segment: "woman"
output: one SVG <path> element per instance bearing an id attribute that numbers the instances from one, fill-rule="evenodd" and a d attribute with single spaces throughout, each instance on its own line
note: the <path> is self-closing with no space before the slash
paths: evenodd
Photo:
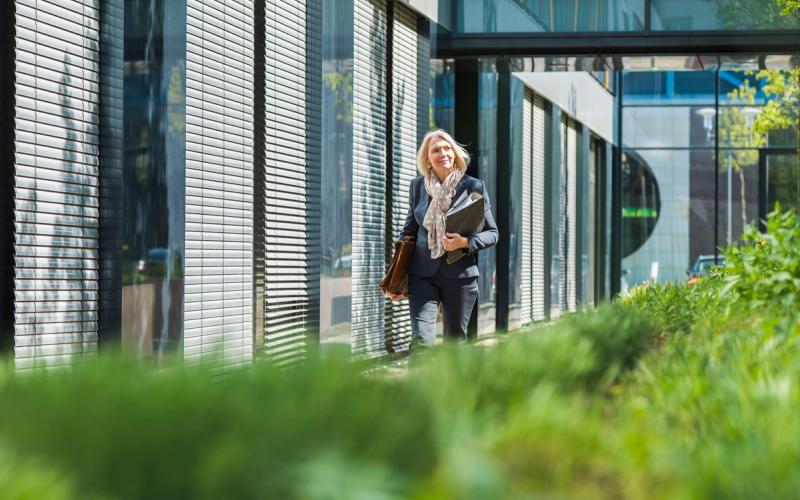
<path id="1" fill-rule="evenodd" d="M 489 199 L 483 182 L 465 174 L 470 158 L 468 154 L 445 130 L 435 130 L 425 134 L 417 156 L 417 167 L 421 175 L 411 181 L 409 209 L 402 236 L 416 236 L 416 249 L 409 267 L 408 288 L 412 330 L 411 352 L 418 348 L 433 346 L 435 342 L 438 307 L 442 305 L 444 338 L 451 340 L 465 340 L 470 317 L 478 296 L 478 268 L 475 253 L 498 243 L 498 231 L 490 209 Z M 478 191 L 485 199 L 485 222 L 482 232 L 465 236 L 454 233 L 445 233 L 445 215 L 452 203 L 464 193 L 468 194 Z M 445 257 L 447 251 L 462 251 L 465 255 L 450 265 Z"/>

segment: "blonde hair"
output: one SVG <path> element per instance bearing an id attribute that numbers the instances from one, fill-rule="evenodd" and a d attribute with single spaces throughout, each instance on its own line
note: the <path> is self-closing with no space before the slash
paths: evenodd
<path id="1" fill-rule="evenodd" d="M 431 140 L 437 138 L 441 138 L 447 141 L 453 150 L 454 154 L 454 163 L 455 167 L 461 170 L 465 170 L 470 163 L 470 157 L 464 147 L 455 141 L 450 134 L 440 128 L 426 133 L 419 148 L 417 156 L 417 166 L 418 170 L 423 176 L 427 176 L 432 167 L 429 163 L 428 158 L 428 151 Z"/>

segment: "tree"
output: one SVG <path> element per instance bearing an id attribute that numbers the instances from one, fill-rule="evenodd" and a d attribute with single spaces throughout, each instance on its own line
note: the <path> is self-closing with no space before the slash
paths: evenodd
<path id="1" fill-rule="evenodd" d="M 800 67 L 797 66 L 800 62 L 794 57 L 794 67 L 786 71 L 770 70 L 762 70 L 756 76 L 765 82 L 764 92 L 768 100 L 763 113 L 755 120 L 754 129 L 762 133 L 766 133 L 772 130 L 789 129 L 795 130 L 796 142 L 798 149 L 798 171 L 800 171 Z M 777 0 L 781 15 L 786 18 L 792 18 L 796 21 L 800 20 L 800 0 Z M 800 175 L 797 175 L 796 207 L 800 212 Z"/>
<path id="2" fill-rule="evenodd" d="M 786 70 L 761 70 L 756 73 L 756 78 L 761 84 L 766 103 L 753 121 L 752 128 L 748 133 L 753 137 L 753 147 L 762 147 L 767 143 L 763 140 L 771 133 L 783 130 L 795 131 L 796 143 L 800 148 L 800 71 L 799 60 L 792 58 L 793 68 Z M 796 25 L 800 18 L 800 0 L 776 0 L 775 4 L 767 4 L 761 12 L 777 12 L 792 25 Z M 730 147 L 742 146 L 744 143 L 739 135 L 742 131 L 743 116 L 735 108 L 726 113 L 722 113 L 720 126 L 722 131 L 728 127 L 732 136 Z M 746 80 L 739 88 L 731 92 L 729 96 L 733 102 L 747 105 L 754 103 L 755 90 Z M 741 166 L 754 163 L 755 159 L 747 157 L 750 152 L 736 152 L 731 167 L 741 175 Z M 729 16 L 735 11 L 739 11 L 748 0 L 719 0 L 727 7 Z M 798 175 L 795 200 L 797 204 L 796 208 L 800 211 L 800 175 Z M 798 149 L 798 170 L 800 173 L 800 150 Z M 742 194 L 743 208 L 744 212 L 744 194 Z"/>
<path id="3" fill-rule="evenodd" d="M 800 143 L 800 121 L 798 117 L 800 102 L 800 68 L 796 67 L 788 70 L 762 70 L 757 73 L 757 77 L 764 82 L 763 90 L 768 101 L 754 123 L 754 131 L 765 134 L 771 131 L 784 130 L 794 130 L 798 146 Z M 796 200 L 800 205 L 800 175 L 798 177 Z M 798 169 L 800 169 L 800 150 L 798 156 Z"/>
<path id="4" fill-rule="evenodd" d="M 797 28 L 797 19 L 791 19 L 800 9 L 798 5 L 799 0 L 777 0 L 773 2 L 766 0 L 703 0 L 717 5 L 717 16 L 725 29 L 788 29 Z"/>
<path id="5" fill-rule="evenodd" d="M 781 9 L 781 15 L 786 17 L 793 16 L 800 19 L 800 0 L 777 0 L 778 5 Z"/>

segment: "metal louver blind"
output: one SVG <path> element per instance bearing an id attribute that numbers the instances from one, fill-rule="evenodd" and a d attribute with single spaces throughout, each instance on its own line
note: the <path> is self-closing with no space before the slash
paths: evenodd
<path id="1" fill-rule="evenodd" d="M 381 0 L 356 0 L 354 6 L 354 71 L 353 94 L 353 192 L 352 219 L 353 223 L 352 296 L 352 312 L 351 331 L 353 352 L 366 357 L 384 355 L 384 298 L 377 285 L 383 276 L 385 257 L 384 247 L 386 202 L 385 169 L 386 139 L 385 135 L 386 111 L 386 46 L 387 20 L 385 2 Z"/>
<path id="2" fill-rule="evenodd" d="M 14 235 L 14 335 L 16 368 L 26 368 L 38 364 L 56 365 L 73 362 L 97 349 L 99 191 L 98 187 L 99 141 L 99 10 L 95 1 L 72 2 L 61 5 L 33 0 L 15 1 L 14 136 Z"/>
<path id="3" fill-rule="evenodd" d="M 265 166 L 264 185 L 257 188 L 265 190 L 264 240 L 257 243 L 264 246 L 264 302 L 257 307 L 264 307 L 264 353 L 274 362 L 282 364 L 298 361 L 305 357 L 310 336 L 319 324 L 319 257 L 317 237 L 319 233 L 319 182 L 321 109 L 321 91 L 318 87 L 321 68 L 321 12 L 311 11 L 316 2 L 286 2 L 282 0 L 268 0 L 266 4 L 266 27 Z"/>
<path id="4" fill-rule="evenodd" d="M 567 123 L 567 187 L 567 242 L 566 263 L 567 309 L 572 312 L 576 310 L 577 302 L 577 268 L 576 264 L 577 254 L 577 187 L 578 183 L 577 174 L 577 134 L 576 123 L 570 119 Z"/>
<path id="5" fill-rule="evenodd" d="M 407 214 L 410 181 L 416 176 L 416 146 L 418 119 L 417 59 L 418 55 L 417 36 L 417 17 L 410 9 L 400 4 L 395 5 L 393 52 L 392 66 L 393 72 L 392 88 L 393 116 L 393 142 L 392 146 L 393 162 L 392 197 L 391 217 L 392 223 L 392 233 L 396 238 L 400 234 Z M 395 302 L 387 300 L 386 316 L 387 348 L 392 352 L 400 352 L 408 349 L 411 338 L 411 325 L 407 301 Z"/>
<path id="6" fill-rule="evenodd" d="M 539 321 L 546 319 L 545 299 L 546 287 L 546 274 L 547 264 L 545 260 L 545 215 L 546 163 L 547 159 L 546 150 L 546 120 L 545 101 L 539 96 L 535 96 L 533 101 L 532 114 L 532 179 L 531 215 L 532 239 L 532 320 Z"/>
<path id="7" fill-rule="evenodd" d="M 521 251 L 522 255 L 520 284 L 521 298 L 521 304 L 520 321 L 524 326 L 532 321 L 532 248 L 532 192 L 531 188 L 532 176 L 532 159 L 533 97 L 531 91 L 525 90 L 522 111 L 522 180 Z"/>
<path id="8" fill-rule="evenodd" d="M 253 55 L 254 51 L 253 2 L 245 0 L 189 0 L 187 4 L 186 63 L 186 172 L 184 334 L 184 354 L 187 359 L 209 361 L 226 365 L 243 363 L 252 360 L 252 281 L 253 117 Z"/>

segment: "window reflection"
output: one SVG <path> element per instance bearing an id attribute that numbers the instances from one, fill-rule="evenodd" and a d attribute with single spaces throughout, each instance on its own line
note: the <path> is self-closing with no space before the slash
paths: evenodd
<path id="1" fill-rule="evenodd" d="M 123 222 L 122 269 L 122 341 L 126 349 L 145 354 L 160 354 L 180 346 L 183 328 L 185 137 L 185 7 L 182 3 L 163 0 L 132 0 L 125 3 Z"/>
<path id="2" fill-rule="evenodd" d="M 558 1 L 546 0 L 458 0 L 458 31 L 466 33 L 525 32 L 591 32 L 644 30 L 644 0 L 562 0 Z"/>
<path id="3" fill-rule="evenodd" d="M 584 174 L 585 190 L 583 206 L 583 240 L 581 274 L 582 292 L 580 303 L 594 305 L 597 299 L 595 295 L 597 266 L 596 267 L 597 253 L 596 239 L 601 222 L 598 218 L 597 207 L 598 174 L 600 167 L 599 152 L 602 152 L 602 147 L 597 139 L 591 139 L 590 142 L 586 169 Z"/>
<path id="4" fill-rule="evenodd" d="M 795 29 L 800 27 L 800 22 L 790 16 L 780 16 L 781 8 L 777 1 L 753 0 L 728 0 L 708 1 L 686 0 L 651 0 L 651 22 L 653 30 L 685 31 L 694 30 L 737 30 L 760 29 L 766 30 Z"/>
<path id="5" fill-rule="evenodd" d="M 784 208 L 797 208 L 800 201 L 800 172 L 798 172 L 798 157 L 796 152 L 777 152 L 765 155 L 766 177 L 766 192 L 767 198 L 765 212 L 771 211 L 777 202 Z M 760 215 L 763 219 L 766 214 Z"/>
<path id="6" fill-rule="evenodd" d="M 352 194 L 353 128 L 353 3 L 340 0 L 325 0 L 323 4 L 322 136 L 321 223 L 320 232 L 321 250 L 320 273 L 320 344 L 350 344 L 352 284 Z"/>
<path id="7" fill-rule="evenodd" d="M 794 105 L 776 90 L 785 75 L 781 70 L 734 71 L 627 72 L 623 75 L 624 85 L 622 125 L 626 159 L 623 181 L 629 185 L 638 175 L 633 163 L 646 163 L 661 194 L 660 217 L 649 235 L 639 231 L 642 222 L 623 215 L 623 245 L 630 247 L 624 251 L 622 288 L 647 280 L 681 280 L 696 263 L 718 255 L 720 249 L 739 240 L 745 227 L 764 217 L 775 201 L 792 208 L 797 204 L 796 124 L 781 117 L 795 116 Z M 640 236 L 635 246 L 631 238 L 638 231 Z M 653 8 L 666 5 L 656 0 Z"/>
<path id="8" fill-rule="evenodd" d="M 523 166 L 522 155 L 522 142 L 523 103 L 525 88 L 523 82 L 515 77 L 510 77 L 510 92 L 511 102 L 510 106 L 511 118 L 510 123 L 511 129 L 510 133 L 511 161 L 507 171 L 510 178 L 499 179 L 510 187 L 508 205 L 502 209 L 508 209 L 508 233 L 508 267 L 509 285 L 508 298 L 508 329 L 515 329 L 521 327 L 521 317 L 522 295 L 521 287 L 522 271 L 522 206 L 523 202 L 522 179 L 522 170 Z M 499 207 L 493 209 L 496 215 Z"/>
<path id="9" fill-rule="evenodd" d="M 428 128 L 431 130 L 437 129 L 454 130 L 455 99 L 455 62 L 451 59 L 431 59 L 431 86 L 430 115 L 431 121 Z"/>
<path id="10" fill-rule="evenodd" d="M 479 102 L 479 140 L 480 150 L 476 153 L 477 158 L 478 176 L 484 183 L 489 196 L 490 202 L 494 203 L 496 199 L 497 157 L 497 118 L 498 76 L 494 68 L 486 68 L 488 72 L 480 72 L 479 77 L 478 96 Z M 495 330 L 496 324 L 496 246 L 478 252 L 479 280 L 478 325 L 478 335 L 492 334 Z M 497 208 L 493 207 L 496 213 Z"/>
<path id="11" fill-rule="evenodd" d="M 759 151 L 754 149 L 731 149 L 727 148 L 720 150 L 718 174 L 719 178 L 719 225 L 717 235 L 717 241 L 720 246 L 725 246 L 734 243 L 740 239 L 746 225 L 758 220 L 758 171 Z"/>
<path id="12" fill-rule="evenodd" d="M 689 253 L 691 234 L 690 208 L 692 177 L 691 154 L 689 150 L 631 150 L 624 152 L 622 177 L 623 189 L 622 224 L 623 288 L 647 281 L 676 281 L 682 279 L 689 264 Z"/>

